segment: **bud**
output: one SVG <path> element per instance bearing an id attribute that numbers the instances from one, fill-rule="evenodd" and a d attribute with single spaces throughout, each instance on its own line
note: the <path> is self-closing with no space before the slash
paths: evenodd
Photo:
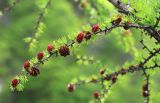
<path id="1" fill-rule="evenodd" d="M 92 26 L 92 32 L 96 32 L 100 30 L 100 29 L 99 25 L 96 24 Z"/>
<path id="2" fill-rule="evenodd" d="M 54 48 L 53 45 L 49 44 L 48 43 L 47 50 L 50 54 L 52 52 Z"/>
<path id="3" fill-rule="evenodd" d="M 82 32 L 80 32 L 77 36 L 76 40 L 79 44 L 80 43 L 83 41 L 84 37 L 84 33 Z"/>
<path id="4" fill-rule="evenodd" d="M 76 88 L 74 84 L 68 84 L 67 86 L 68 92 L 73 92 Z"/>
<path id="5" fill-rule="evenodd" d="M 60 47 L 59 51 L 60 55 L 65 57 L 70 54 L 69 48 L 65 45 L 64 45 Z"/>
<path id="6" fill-rule="evenodd" d="M 28 71 L 30 66 L 30 62 L 29 61 L 25 61 L 23 65 L 23 67 L 24 67 L 26 71 Z"/>
<path id="7" fill-rule="evenodd" d="M 29 73 L 31 76 L 38 76 L 36 75 L 40 74 L 40 70 L 36 67 L 32 67 Z"/>
<path id="8" fill-rule="evenodd" d="M 38 61 L 39 60 L 43 59 L 44 55 L 44 53 L 42 52 L 38 52 L 37 57 Z"/>
<path id="9" fill-rule="evenodd" d="M 100 97 L 100 93 L 97 91 L 93 93 L 93 95 L 95 99 L 99 99 Z"/>
<path id="10" fill-rule="evenodd" d="M 11 83 L 12 87 L 14 87 L 14 88 L 19 84 L 19 80 L 17 79 L 13 79 Z"/>

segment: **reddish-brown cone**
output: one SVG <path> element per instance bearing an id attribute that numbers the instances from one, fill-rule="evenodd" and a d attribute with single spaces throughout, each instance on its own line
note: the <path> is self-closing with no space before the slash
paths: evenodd
<path id="1" fill-rule="evenodd" d="M 92 32 L 96 32 L 100 30 L 100 29 L 99 25 L 96 24 L 92 26 Z"/>
<path id="2" fill-rule="evenodd" d="M 13 79 L 11 84 L 13 88 L 14 86 L 14 88 L 19 84 L 19 80 L 17 79 Z"/>
<path id="3" fill-rule="evenodd" d="M 47 50 L 50 54 L 52 52 L 54 48 L 52 44 L 48 44 L 47 49 Z"/>
<path id="4" fill-rule="evenodd" d="M 30 62 L 29 61 L 25 61 L 23 65 L 23 67 L 24 67 L 26 71 L 28 71 L 30 66 Z"/>
<path id="5" fill-rule="evenodd" d="M 97 91 L 93 93 L 93 95 L 95 99 L 99 99 L 100 97 L 100 93 Z"/>
<path id="6" fill-rule="evenodd" d="M 79 44 L 80 43 L 83 41 L 84 37 L 84 33 L 82 32 L 81 32 L 77 35 L 76 40 Z"/>
<path id="7" fill-rule="evenodd" d="M 106 75 L 105 80 L 110 81 L 111 79 L 111 75 Z"/>
<path id="8" fill-rule="evenodd" d="M 135 66 L 131 66 L 130 68 L 129 66 L 129 72 L 133 73 L 136 69 L 136 67 Z"/>
<path id="9" fill-rule="evenodd" d="M 38 52 L 37 57 L 38 60 L 42 60 L 44 56 L 44 53 L 42 52 Z"/>
<path id="10" fill-rule="evenodd" d="M 114 76 L 113 74 L 111 78 L 112 82 L 112 83 L 116 83 L 117 79 L 117 77 L 114 73 Z"/>
<path id="11" fill-rule="evenodd" d="M 119 25 L 121 23 L 122 19 L 123 18 L 119 17 L 115 20 L 111 22 L 113 23 L 111 24 L 115 25 Z"/>
<path id="12" fill-rule="evenodd" d="M 68 92 L 73 92 L 76 88 L 77 87 L 73 84 L 68 84 L 67 86 Z"/>
<path id="13" fill-rule="evenodd" d="M 148 91 L 148 84 L 146 84 L 148 83 L 144 84 L 142 88 L 144 92 L 145 91 Z"/>
<path id="14" fill-rule="evenodd" d="M 145 83 L 142 88 L 142 93 L 143 97 L 148 97 L 149 95 L 148 90 L 149 88 L 147 83 Z"/>
<path id="15" fill-rule="evenodd" d="M 132 22 L 129 21 L 125 22 L 125 26 L 123 28 L 126 30 L 130 29 L 129 28 L 129 26 L 131 23 Z"/>
<path id="16" fill-rule="evenodd" d="M 143 91 L 142 93 L 143 97 L 148 97 L 149 95 L 148 91 Z"/>
<path id="17" fill-rule="evenodd" d="M 126 74 L 126 70 L 123 68 L 118 72 L 122 75 Z"/>
<path id="18" fill-rule="evenodd" d="M 103 75 L 105 72 L 105 70 L 103 69 L 100 70 L 100 75 Z"/>
<path id="19" fill-rule="evenodd" d="M 90 39 L 92 34 L 91 35 L 91 31 L 90 33 L 89 31 L 85 33 L 85 39 L 88 40 Z"/>
<path id="20" fill-rule="evenodd" d="M 70 54 L 69 48 L 65 45 L 64 45 L 60 47 L 59 50 L 60 55 L 65 57 Z"/>
<path id="21" fill-rule="evenodd" d="M 36 75 L 40 74 L 40 70 L 38 68 L 34 67 L 32 67 L 29 73 L 31 76 L 38 76 Z"/>

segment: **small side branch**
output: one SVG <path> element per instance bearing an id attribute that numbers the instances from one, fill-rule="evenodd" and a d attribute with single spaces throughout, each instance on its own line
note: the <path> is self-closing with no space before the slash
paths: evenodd
<path id="1" fill-rule="evenodd" d="M 45 6 L 41 11 L 38 16 L 37 21 L 36 19 L 36 24 L 33 31 L 31 35 L 32 37 L 32 38 L 29 43 L 29 44 L 33 42 L 33 41 L 36 37 L 36 33 L 37 33 L 41 23 L 46 11 L 51 3 L 51 0 L 48 0 Z"/>
<path id="2" fill-rule="evenodd" d="M 145 82 L 143 85 L 142 90 L 142 94 L 145 99 L 144 103 L 149 103 L 150 101 L 150 90 L 149 85 L 150 85 L 149 81 L 150 77 L 148 74 L 147 76 L 144 77 L 146 77 Z"/>
<path id="3" fill-rule="evenodd" d="M 119 11 L 120 12 L 126 15 L 131 15 L 136 19 L 140 19 L 138 17 L 133 14 L 133 13 L 129 11 L 128 5 L 123 3 L 119 0 L 107 0 L 114 5 Z M 152 25 L 151 25 L 147 27 L 143 28 L 149 36 L 155 38 L 159 44 L 160 42 L 160 30 L 158 30 L 154 27 L 157 27 L 159 23 L 160 19 L 160 17 L 158 17 L 156 22 L 154 26 Z"/>
<path id="4" fill-rule="evenodd" d="M 154 24 L 154 28 L 157 27 L 160 21 L 160 16 L 159 16 L 156 21 L 155 26 Z"/>
<path id="5" fill-rule="evenodd" d="M 127 5 L 123 3 L 119 0 L 107 0 L 110 2 L 117 8 L 118 8 L 119 12 L 124 13 L 124 14 L 129 15 L 130 13 L 128 9 L 128 5 Z"/>

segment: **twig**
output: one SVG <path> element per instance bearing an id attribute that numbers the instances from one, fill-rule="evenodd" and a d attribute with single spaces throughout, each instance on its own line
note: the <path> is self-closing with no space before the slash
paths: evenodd
<path id="1" fill-rule="evenodd" d="M 157 18 L 155 25 L 153 26 L 154 28 L 157 27 L 160 21 L 160 16 L 158 17 Z"/>
<path id="2" fill-rule="evenodd" d="M 29 43 L 29 44 L 33 42 L 33 41 L 36 37 L 36 34 L 40 26 L 40 24 L 45 14 L 46 10 L 47 8 L 48 10 L 49 5 L 50 5 L 52 0 L 48 0 L 45 6 L 41 11 L 38 16 L 38 18 L 37 18 L 35 27 L 31 35 L 32 37 Z"/>
<path id="3" fill-rule="evenodd" d="M 107 0 L 110 2 L 117 8 L 120 10 L 118 11 L 127 15 L 131 14 L 128 9 L 128 6 L 120 1 L 121 0 Z"/>

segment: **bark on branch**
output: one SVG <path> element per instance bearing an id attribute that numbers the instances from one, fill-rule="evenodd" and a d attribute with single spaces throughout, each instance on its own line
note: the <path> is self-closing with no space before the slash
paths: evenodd
<path id="1" fill-rule="evenodd" d="M 117 9 L 118 7 L 119 12 L 121 12 L 127 15 L 131 14 L 130 13 L 128 9 L 128 5 L 127 5 L 123 3 L 119 0 L 108 0 L 109 2 L 113 4 Z"/>

